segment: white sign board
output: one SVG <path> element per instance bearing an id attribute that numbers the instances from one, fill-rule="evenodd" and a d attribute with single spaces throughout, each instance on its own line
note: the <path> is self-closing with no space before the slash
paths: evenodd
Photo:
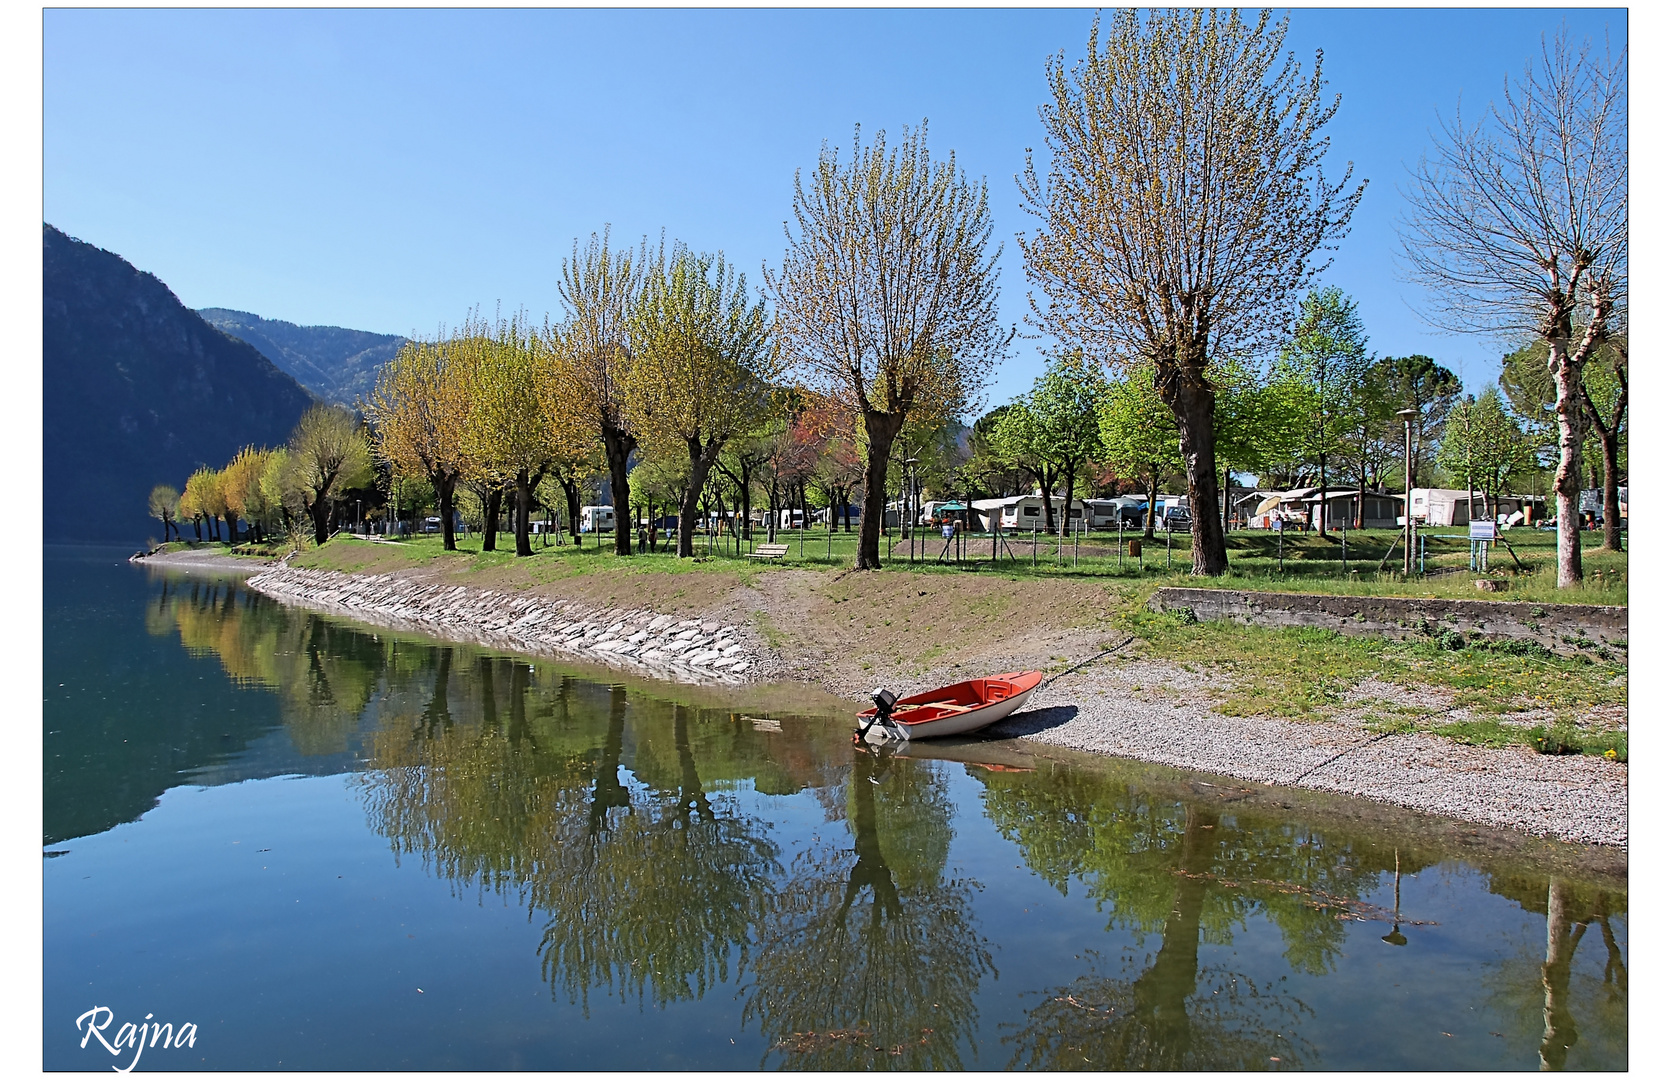
<path id="1" fill-rule="evenodd" d="M 1488 520 L 1471 520 L 1469 528 L 1469 536 L 1471 540 L 1491 540 L 1495 538 L 1496 532 L 1496 525 L 1494 521 Z"/>

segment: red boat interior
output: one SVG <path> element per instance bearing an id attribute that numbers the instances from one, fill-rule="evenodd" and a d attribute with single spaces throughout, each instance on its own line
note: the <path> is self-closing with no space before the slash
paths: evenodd
<path id="1" fill-rule="evenodd" d="M 966 681 L 900 699 L 896 704 L 892 716 L 894 722 L 904 725 L 927 722 L 991 705 L 1036 686 L 1042 678 L 1042 673 L 1033 671 L 1006 673 L 991 677 Z M 875 714 L 875 708 L 858 713 L 859 718 L 867 719 Z"/>

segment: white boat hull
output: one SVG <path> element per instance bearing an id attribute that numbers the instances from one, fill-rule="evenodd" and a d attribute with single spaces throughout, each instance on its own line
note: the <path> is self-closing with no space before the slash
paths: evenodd
<path id="1" fill-rule="evenodd" d="M 879 721 L 872 725 L 865 737 L 867 742 L 878 744 L 966 734 L 998 722 L 1025 705 L 1037 687 L 1035 686 L 1005 699 L 968 711 L 915 723 L 890 723 Z"/>

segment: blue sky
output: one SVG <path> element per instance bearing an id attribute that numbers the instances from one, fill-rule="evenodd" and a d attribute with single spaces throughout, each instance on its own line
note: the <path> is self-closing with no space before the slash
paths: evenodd
<path id="1" fill-rule="evenodd" d="M 553 11 L 59 10 L 44 11 L 44 219 L 159 276 L 191 307 L 225 306 L 292 321 L 409 334 L 457 322 L 472 305 L 554 313 L 557 270 L 573 241 L 610 222 L 618 241 L 661 232 L 701 249 L 722 249 L 758 282 L 760 265 L 780 262 L 795 170 L 813 165 L 824 140 L 848 148 L 856 122 L 866 132 L 929 120 L 931 146 L 989 184 L 1002 254 L 1003 319 L 1023 323 L 1027 286 L 1013 235 L 1031 227 L 1013 182 L 1028 146 L 1039 146 L 1046 57 L 1084 54 L 1092 10 Z M 1432 354 L 1477 387 L 1494 378 L 1502 342 L 1434 333 L 1419 317 L 1423 294 L 1397 277 L 1395 229 L 1407 170 L 1429 144 L 1440 114 L 1476 117 L 1564 19 L 1575 35 L 1625 44 L 1623 9 L 1294 10 L 1288 43 L 1302 57 L 1321 47 L 1330 88 L 1342 95 L 1328 168 L 1337 177 L 1349 159 L 1371 185 L 1326 279 L 1358 299 L 1375 352 Z M 1038 343 L 1022 340 L 987 394 L 995 404 L 1025 389 L 1040 367 Z"/>

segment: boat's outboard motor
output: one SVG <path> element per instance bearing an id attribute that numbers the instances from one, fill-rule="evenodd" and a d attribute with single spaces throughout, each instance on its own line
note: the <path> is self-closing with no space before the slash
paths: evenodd
<path id="1" fill-rule="evenodd" d="M 862 742 L 872 726 L 879 721 L 886 723 L 891 717 L 893 708 L 897 701 L 897 695 L 882 687 L 878 687 L 873 692 L 871 696 L 876 709 L 875 716 L 861 728 L 855 731 L 855 742 Z"/>

